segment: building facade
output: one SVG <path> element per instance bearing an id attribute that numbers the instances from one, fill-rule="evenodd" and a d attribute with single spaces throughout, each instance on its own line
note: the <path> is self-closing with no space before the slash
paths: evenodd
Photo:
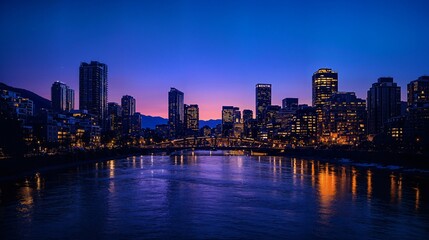
<path id="1" fill-rule="evenodd" d="M 87 110 L 91 114 L 95 115 L 100 126 L 104 127 L 106 119 L 107 113 L 108 85 L 108 70 L 107 65 L 96 61 L 92 61 L 89 63 L 82 62 L 79 69 L 79 110 Z"/>
<path id="2" fill-rule="evenodd" d="M 393 78 L 389 77 L 382 77 L 378 79 L 377 83 L 372 84 L 372 87 L 368 90 L 367 95 L 368 130 L 368 134 L 377 134 L 382 132 L 382 128 L 389 118 L 395 117 L 400 115 L 401 111 L 401 89 L 397 84 L 393 82 Z"/>
<path id="3" fill-rule="evenodd" d="M 256 84 L 256 119 L 258 123 L 261 127 L 264 123 L 266 108 L 271 105 L 271 89 L 272 85 L 270 84 Z"/>
<path id="4" fill-rule="evenodd" d="M 108 105 L 108 120 L 107 129 L 110 131 L 115 132 L 115 136 L 119 136 L 122 129 L 122 106 L 117 103 L 113 102 L 109 102 Z"/>
<path id="5" fill-rule="evenodd" d="M 321 140 L 325 143 L 347 145 L 355 145 L 366 138 L 366 104 L 365 100 L 357 98 L 354 92 L 339 92 L 334 94 L 327 100 L 327 104 L 324 106 L 323 113 L 323 118 L 325 122 L 324 136 Z"/>
<path id="6" fill-rule="evenodd" d="M 326 104 L 328 100 L 334 93 L 338 92 L 338 73 L 333 71 L 332 69 L 326 68 L 321 68 L 314 73 L 312 77 L 312 104 L 314 108 L 315 106 L 317 117 L 317 128 L 318 138 L 322 138 L 323 129 L 325 128 L 323 118 L 323 109 Z"/>
<path id="7" fill-rule="evenodd" d="M 190 104 L 192 105 L 185 105 L 185 121 L 186 135 L 189 136 L 197 136 L 199 131 L 199 109 L 198 105 L 194 104 Z"/>
<path id="8" fill-rule="evenodd" d="M 173 138 L 178 138 L 183 137 L 184 131 L 185 116 L 184 105 L 184 93 L 180 91 L 175 88 L 171 88 L 168 95 L 168 117 L 169 115 L 168 121 L 170 133 L 170 137 Z"/>
<path id="9" fill-rule="evenodd" d="M 252 136 L 251 132 L 252 128 L 251 122 L 253 119 L 253 111 L 248 109 L 244 109 L 243 112 L 243 125 L 244 131 L 243 133 L 244 137 L 249 138 L 253 137 Z"/>
<path id="10" fill-rule="evenodd" d="M 57 81 L 58 82 L 54 82 L 51 88 L 51 97 L 52 107 L 55 112 L 59 112 L 68 111 L 74 110 L 74 90 L 65 84 L 61 82 Z"/>
<path id="11" fill-rule="evenodd" d="M 122 124 L 123 134 L 126 135 L 130 134 L 132 131 L 132 118 L 136 111 L 136 101 L 134 97 L 127 95 L 126 95 L 121 98 L 122 118 Z"/>
<path id="12" fill-rule="evenodd" d="M 229 137 L 233 135 L 234 121 L 234 107 L 232 106 L 223 106 L 222 109 L 222 128 L 221 133 L 222 131 L 222 137 Z"/>
<path id="13" fill-rule="evenodd" d="M 429 103 L 429 76 L 421 76 L 416 80 L 412 81 L 408 84 L 407 85 L 407 103 L 408 107 L 420 107 L 424 105 L 425 104 Z"/>
<path id="14" fill-rule="evenodd" d="M 298 98 L 284 98 L 282 101 L 282 108 L 287 110 L 294 111 L 298 110 Z"/>
<path id="15" fill-rule="evenodd" d="M 316 109 L 312 107 L 308 107 L 297 110 L 292 120 L 291 127 L 291 143 L 298 145 L 311 145 L 317 142 L 317 118 Z"/>

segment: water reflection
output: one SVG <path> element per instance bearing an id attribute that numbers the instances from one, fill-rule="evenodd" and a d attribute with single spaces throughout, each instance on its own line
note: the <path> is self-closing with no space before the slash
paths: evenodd
<path id="1" fill-rule="evenodd" d="M 115 160 L 109 160 L 111 161 L 107 161 L 107 164 L 109 168 L 109 178 L 114 178 L 115 176 Z"/>
<path id="2" fill-rule="evenodd" d="M 372 172 L 369 168 L 367 171 L 367 200 L 370 201 L 372 196 Z"/>
<path id="3" fill-rule="evenodd" d="M 419 208 L 420 194 L 420 190 L 418 186 L 415 188 L 415 209 L 418 210 Z"/>
<path id="4" fill-rule="evenodd" d="M 18 205 L 17 210 L 17 211 L 21 213 L 23 217 L 29 217 L 28 213 L 29 214 L 33 207 L 33 191 L 31 187 L 27 186 L 24 186 L 20 188 L 18 195 L 18 199 L 20 199 L 20 205 Z"/>
<path id="5" fill-rule="evenodd" d="M 281 238 L 285 236 L 308 239 L 329 236 L 335 236 L 342 239 L 355 238 L 358 231 L 362 237 L 386 238 L 391 236 L 417 238 L 423 236 L 429 223 L 429 214 L 426 189 L 427 175 L 416 179 L 407 174 L 371 168 L 284 157 L 214 156 L 203 156 L 193 153 L 188 155 L 165 156 L 141 156 L 98 163 L 89 168 L 81 167 L 77 170 L 47 177 L 38 173 L 24 181 L 15 183 L 13 191 L 1 185 L 0 206 L 0 219 L 11 219 L 11 221 L 0 221 L 0 230 L 26 228 L 36 239 L 50 230 L 44 219 L 49 219 L 53 216 L 67 216 L 58 220 L 60 226 L 79 226 L 81 222 L 86 225 L 88 216 L 93 214 L 99 224 L 97 230 L 103 232 L 100 238 L 119 231 L 132 238 L 143 236 L 150 238 L 232 238 Z M 81 228 L 59 228 L 55 230 L 59 239 L 70 235 L 77 236 Z M 5 201 L 12 191 L 13 197 Z M 65 203 L 61 199 L 74 199 Z M 25 224 L 16 220 L 24 220 Z"/>
<path id="6" fill-rule="evenodd" d="M 318 178 L 318 188 L 320 204 L 320 212 L 321 216 L 320 216 L 323 220 L 327 220 L 327 219 L 332 213 L 332 204 L 335 197 L 336 191 L 336 183 L 337 177 L 334 171 L 330 171 L 329 164 L 325 162 L 324 168 L 323 165 L 319 171 Z"/>
<path id="7" fill-rule="evenodd" d="M 352 193 L 353 199 L 356 199 L 357 191 L 357 171 L 354 166 L 353 168 L 352 166 Z"/>

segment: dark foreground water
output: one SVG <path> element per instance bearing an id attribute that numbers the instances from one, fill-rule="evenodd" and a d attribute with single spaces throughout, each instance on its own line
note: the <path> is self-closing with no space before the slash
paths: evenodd
<path id="1" fill-rule="evenodd" d="M 20 238 L 41 239 L 129 239 L 168 238 L 173 239 L 206 238 L 289 239 L 294 238 L 387 239 L 423 239 L 429 237 L 429 190 L 427 173 L 408 172 L 364 166 L 352 166 L 346 163 L 336 164 L 282 157 L 216 156 L 139 156 L 79 167 L 61 172 L 35 175 L 12 183 L 0 184 L 0 239 Z"/>

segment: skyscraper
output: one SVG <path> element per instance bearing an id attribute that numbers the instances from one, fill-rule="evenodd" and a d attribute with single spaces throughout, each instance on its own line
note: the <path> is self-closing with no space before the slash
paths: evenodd
<path id="1" fill-rule="evenodd" d="M 247 137 L 251 137 L 251 130 L 252 125 L 251 123 L 253 119 L 253 111 L 248 109 L 244 109 L 243 112 L 243 120 L 244 136 Z"/>
<path id="2" fill-rule="evenodd" d="M 190 105 L 185 105 L 185 121 L 186 131 L 186 135 L 196 136 L 198 134 L 199 128 L 199 110 L 198 105 L 194 104 Z"/>
<path id="3" fill-rule="evenodd" d="M 322 114 L 324 106 L 327 104 L 327 100 L 335 93 L 338 92 L 338 73 L 335 72 L 328 68 L 321 68 L 314 73 L 312 77 L 312 104 L 316 111 L 317 119 L 317 129 L 318 137 L 320 137 L 324 131 L 323 129 L 325 128 Z"/>
<path id="4" fill-rule="evenodd" d="M 227 137 L 232 136 L 233 132 L 234 120 L 234 107 L 232 106 L 223 106 L 222 109 L 222 137 Z"/>
<path id="5" fill-rule="evenodd" d="M 175 88 L 171 88 L 168 95 L 168 110 L 169 122 L 168 120 L 170 131 L 170 136 L 173 138 L 179 138 L 183 136 L 184 124 L 185 117 L 184 110 L 184 93 L 180 91 Z"/>
<path id="6" fill-rule="evenodd" d="M 408 107 L 418 107 L 422 106 L 427 103 L 429 103 L 429 76 L 422 76 L 415 80 L 410 82 L 407 86 L 407 103 Z"/>
<path id="7" fill-rule="evenodd" d="M 73 110 L 74 108 L 74 91 L 65 84 L 61 82 L 57 81 L 55 82 L 54 82 L 51 88 L 51 98 L 53 110 L 57 112 L 68 111 Z"/>
<path id="8" fill-rule="evenodd" d="M 267 108 L 270 104 L 271 106 L 271 84 L 256 84 L 256 117 L 258 124 L 258 125 L 262 126 L 264 124 L 266 107 Z"/>
<path id="9" fill-rule="evenodd" d="M 113 132 L 115 132 L 115 135 L 119 135 L 120 130 L 122 125 L 122 107 L 117 103 L 113 102 L 109 102 L 108 105 L 108 122 L 107 129 Z"/>
<path id="10" fill-rule="evenodd" d="M 131 121 L 132 123 L 132 118 L 136 110 L 136 102 L 134 97 L 127 95 L 126 95 L 121 98 L 122 116 L 122 123 L 123 133 L 127 135 L 131 133 L 132 131 L 132 126 Z"/>
<path id="11" fill-rule="evenodd" d="M 373 83 L 371 88 L 368 90 L 367 95 L 368 128 L 368 134 L 377 134 L 381 132 L 384 123 L 386 123 L 389 118 L 394 117 L 400 115 L 401 111 L 401 92 L 400 88 L 397 84 L 393 82 L 393 78 L 389 77 L 383 77 L 379 78 L 377 83 Z"/>
<path id="12" fill-rule="evenodd" d="M 108 72 L 107 65 L 96 61 L 92 61 L 89 63 L 82 62 L 79 69 L 79 110 L 88 110 L 89 113 L 95 115 L 100 125 L 104 126 L 107 114 L 107 105 L 108 83 L 107 74 Z"/>
<path id="13" fill-rule="evenodd" d="M 338 92 L 338 73 L 335 72 L 328 68 L 321 68 L 313 74 L 312 79 L 312 101 L 313 107 L 317 107 L 326 104 L 326 100 L 330 98 L 332 94 Z"/>

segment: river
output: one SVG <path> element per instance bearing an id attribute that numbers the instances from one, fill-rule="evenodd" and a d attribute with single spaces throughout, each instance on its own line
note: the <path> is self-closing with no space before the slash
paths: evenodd
<path id="1" fill-rule="evenodd" d="M 11 182 L 0 183 L 0 239 L 146 239 L 150 238 L 189 239 L 229 239 L 233 238 L 260 239 L 404 239 L 423 239 L 429 235 L 429 173 L 414 170 L 410 171 L 364 165 L 358 166 L 347 163 L 332 163 L 310 159 L 262 156 L 227 156 L 205 152 L 182 156 L 138 156 L 85 165 L 55 172 L 39 173 Z"/>

